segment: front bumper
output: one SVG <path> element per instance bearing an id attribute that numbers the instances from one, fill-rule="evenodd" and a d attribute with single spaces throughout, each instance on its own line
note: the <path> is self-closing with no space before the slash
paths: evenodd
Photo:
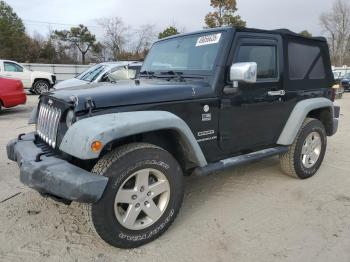
<path id="1" fill-rule="evenodd" d="M 68 161 L 52 156 L 41 156 L 40 161 L 36 161 L 37 155 L 43 153 L 42 149 L 37 146 L 35 140 L 35 133 L 31 133 L 21 137 L 21 138 L 10 141 L 7 146 L 7 154 L 9 159 L 16 162 L 20 168 L 20 178 L 21 182 L 38 191 L 44 194 L 48 194 L 68 200 L 87 203 L 95 203 L 100 199 L 106 187 L 108 181 L 107 177 L 95 175 L 68 162 Z"/>

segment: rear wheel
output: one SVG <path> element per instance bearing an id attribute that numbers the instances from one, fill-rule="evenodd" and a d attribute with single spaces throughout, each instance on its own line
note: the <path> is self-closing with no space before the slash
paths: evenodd
<path id="1" fill-rule="evenodd" d="M 109 181 L 105 191 L 101 199 L 96 203 L 89 206 L 88 212 L 89 218 L 98 235 L 105 241 L 114 246 L 121 248 L 134 248 L 147 243 L 157 238 L 168 229 L 174 220 L 181 206 L 183 197 L 183 176 L 181 168 L 175 159 L 166 151 L 153 145 L 141 143 L 137 143 L 124 146 L 104 156 L 96 165 L 93 170 L 94 173 L 109 177 Z"/>
<path id="2" fill-rule="evenodd" d="M 318 119 L 307 118 L 304 122 L 293 144 L 289 148 L 288 152 L 284 153 L 280 155 L 280 161 L 282 170 L 287 174 L 301 179 L 311 178 L 319 169 L 323 161 L 327 145 L 327 138 L 324 126 Z"/>
<path id="3" fill-rule="evenodd" d="M 35 82 L 33 86 L 33 89 L 36 94 L 40 95 L 49 91 L 50 87 L 51 87 L 49 81 L 45 80 L 39 80 L 35 81 Z"/>

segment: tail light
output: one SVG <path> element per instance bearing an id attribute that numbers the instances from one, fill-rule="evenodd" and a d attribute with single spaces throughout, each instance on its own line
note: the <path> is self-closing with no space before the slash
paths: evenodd
<path id="1" fill-rule="evenodd" d="M 21 81 L 17 81 L 16 88 L 16 90 L 23 90 L 24 89 L 23 84 Z"/>
<path id="2" fill-rule="evenodd" d="M 336 85 L 332 86 L 332 87 L 330 91 L 330 97 L 331 101 L 335 102 L 333 101 L 335 101 L 337 91 L 339 87 L 339 85 Z"/>

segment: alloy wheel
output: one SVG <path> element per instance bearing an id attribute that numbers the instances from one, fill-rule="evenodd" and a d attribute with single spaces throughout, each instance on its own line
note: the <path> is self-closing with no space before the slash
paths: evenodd
<path id="1" fill-rule="evenodd" d="M 115 215 L 119 223 L 126 228 L 132 230 L 140 230 L 148 227 L 157 221 L 162 216 L 166 209 L 169 202 L 170 194 L 170 185 L 165 175 L 158 170 L 150 168 L 145 169 L 141 169 L 129 176 L 121 186 L 118 191 L 115 198 L 114 209 Z"/>
<path id="2" fill-rule="evenodd" d="M 301 157 L 303 166 L 306 168 L 312 168 L 316 163 L 320 156 L 322 148 L 322 142 L 321 137 L 318 132 L 311 132 L 306 138 L 303 144 L 302 149 L 302 153 Z"/>

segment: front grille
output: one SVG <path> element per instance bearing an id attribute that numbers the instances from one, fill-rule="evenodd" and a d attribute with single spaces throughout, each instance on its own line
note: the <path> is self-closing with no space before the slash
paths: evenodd
<path id="1" fill-rule="evenodd" d="M 38 134 L 41 139 L 55 149 L 56 145 L 57 132 L 61 116 L 61 110 L 57 108 L 45 104 L 41 104 L 40 107 L 38 116 L 37 125 L 36 129 Z"/>

